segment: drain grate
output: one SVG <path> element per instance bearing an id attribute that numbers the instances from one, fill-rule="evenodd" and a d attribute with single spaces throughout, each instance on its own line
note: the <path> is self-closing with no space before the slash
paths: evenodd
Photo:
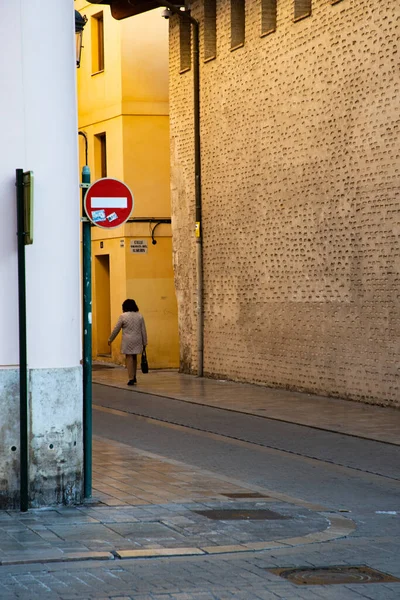
<path id="1" fill-rule="evenodd" d="M 235 499 L 239 499 L 260 498 L 269 498 L 270 496 L 265 495 L 258 492 L 254 492 L 248 491 L 250 492 L 242 493 L 227 493 L 221 494 L 224 496 L 228 498 Z"/>
<path id="2" fill-rule="evenodd" d="M 228 520 L 284 520 L 290 518 L 273 511 L 264 509 L 253 510 L 227 509 L 221 509 L 219 510 L 192 511 L 197 514 L 208 518 L 208 519 L 225 521 Z"/>
<path id="3" fill-rule="evenodd" d="M 400 582 L 400 580 L 388 574 L 375 570 L 364 565 L 359 566 L 341 566 L 321 567 L 309 568 L 311 567 L 270 569 L 268 571 L 284 578 L 297 585 L 321 585 L 344 584 L 362 584 L 392 582 Z"/>

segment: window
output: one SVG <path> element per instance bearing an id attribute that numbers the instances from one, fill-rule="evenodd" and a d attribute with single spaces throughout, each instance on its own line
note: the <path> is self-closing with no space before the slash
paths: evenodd
<path id="1" fill-rule="evenodd" d="M 277 0 L 261 0 L 261 35 L 268 35 L 276 30 L 277 8 Z"/>
<path id="2" fill-rule="evenodd" d="M 191 24 L 189 20 L 181 18 L 179 24 L 180 46 L 180 72 L 183 73 L 191 69 Z"/>
<path id="3" fill-rule="evenodd" d="M 207 61 L 216 58 L 216 0 L 204 0 L 204 60 Z"/>
<path id="4" fill-rule="evenodd" d="M 107 177 L 107 154 L 106 137 L 106 133 L 101 133 L 94 136 L 95 171 L 95 175 L 96 179 Z"/>
<path id="5" fill-rule="evenodd" d="M 245 0 L 231 0 L 231 50 L 233 50 L 244 45 L 245 37 Z"/>
<path id="6" fill-rule="evenodd" d="M 297 21 L 302 19 L 311 15 L 311 0 L 294 0 L 294 21 Z"/>
<path id="7" fill-rule="evenodd" d="M 104 70 L 104 28 L 103 11 L 93 16 L 91 20 L 91 27 L 92 49 L 92 73 L 94 74 L 100 72 Z"/>

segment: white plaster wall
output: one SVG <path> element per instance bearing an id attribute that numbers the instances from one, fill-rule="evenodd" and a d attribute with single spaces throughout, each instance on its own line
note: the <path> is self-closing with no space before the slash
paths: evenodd
<path id="1" fill-rule="evenodd" d="M 80 360 L 79 229 L 79 186 L 77 166 L 77 132 L 74 45 L 74 8 L 72 0 L 54 0 L 50 14 L 43 18 L 43 4 L 38 0 L 13 0 L 13 2 L 1 2 L 0 38 L 3 46 L 4 59 L 0 64 L 0 80 L 3 84 L 0 99 L 0 127 L 2 142 L 0 148 L 0 286 L 7 292 L 1 294 L 0 317 L 0 365 L 18 364 L 17 276 L 15 197 L 15 169 L 34 170 L 35 181 L 34 244 L 26 248 L 27 292 L 28 356 L 29 368 L 61 368 L 77 366 Z"/>
<path id="2" fill-rule="evenodd" d="M 23 87 L 21 74 L 20 13 L 19 2 L 8 3 L 3 0 L 0 5 L 2 16 L 0 20 L 0 38 L 2 42 L 3 58 L 0 62 L 0 78 L 2 90 L 0 96 L 0 129 L 1 133 L 0 154 L 0 285 L 1 289 L 0 300 L 0 365 L 18 364 L 18 330 L 17 259 L 16 219 L 15 198 L 15 169 L 25 163 Z"/>
<path id="3" fill-rule="evenodd" d="M 34 244 L 26 247 L 28 365 L 29 369 L 29 494 L 31 506 L 59 503 L 76 503 L 82 499 L 82 377 L 80 362 L 81 350 L 79 230 L 80 202 L 77 150 L 76 79 L 74 29 L 74 4 L 72 0 L 53 0 L 50 12 L 44 12 L 43 3 L 38 0 L 1 0 L 0 38 L 4 55 L 0 63 L 0 387 L 0 472 L 0 507 L 16 507 L 19 502 L 19 467 L 18 300 L 15 173 L 17 168 L 34 171 L 35 184 L 34 227 Z"/>

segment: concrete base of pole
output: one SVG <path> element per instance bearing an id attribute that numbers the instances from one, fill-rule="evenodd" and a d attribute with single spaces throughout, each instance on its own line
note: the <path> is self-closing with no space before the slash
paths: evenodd
<path id="1" fill-rule="evenodd" d="M 28 407 L 29 413 L 29 438 L 28 442 L 29 460 L 29 507 L 48 506 L 58 504 L 79 504 L 83 498 L 82 404 L 82 370 L 80 366 L 71 368 L 49 369 L 34 369 L 29 371 L 29 382 L 30 394 Z M 19 371 L 14 369 L 0 369 L 0 401 L 5 417 L 0 427 L 0 508 L 19 508 Z"/>
<path id="2" fill-rule="evenodd" d="M 1 409 L 0 434 L 0 509 L 13 508 L 19 508 L 20 502 L 20 461 L 19 448 L 20 442 L 19 419 L 19 369 L 15 368 L 0 368 L 0 403 Z"/>

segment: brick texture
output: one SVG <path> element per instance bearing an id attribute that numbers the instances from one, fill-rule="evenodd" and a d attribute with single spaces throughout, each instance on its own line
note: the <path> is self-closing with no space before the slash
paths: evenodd
<path id="1" fill-rule="evenodd" d="M 217 0 L 217 58 L 201 65 L 201 123 L 204 259 L 204 370 L 207 375 L 391 405 L 400 405 L 399 363 L 400 345 L 400 221 L 399 62 L 400 6 L 398 0 L 345 0 L 332 4 L 331 0 L 313 0 L 311 16 L 294 23 L 293 0 L 278 0 L 276 31 L 261 38 L 260 0 L 246 1 L 246 37 L 244 47 L 230 51 L 230 5 L 228 0 Z M 179 30 L 176 16 L 170 22 L 170 84 L 174 261 L 179 310 L 182 370 L 196 372 L 196 287 L 192 88 L 192 72 L 179 75 Z M 191 13 L 199 19 L 202 44 L 203 4 L 194 2 Z"/>

